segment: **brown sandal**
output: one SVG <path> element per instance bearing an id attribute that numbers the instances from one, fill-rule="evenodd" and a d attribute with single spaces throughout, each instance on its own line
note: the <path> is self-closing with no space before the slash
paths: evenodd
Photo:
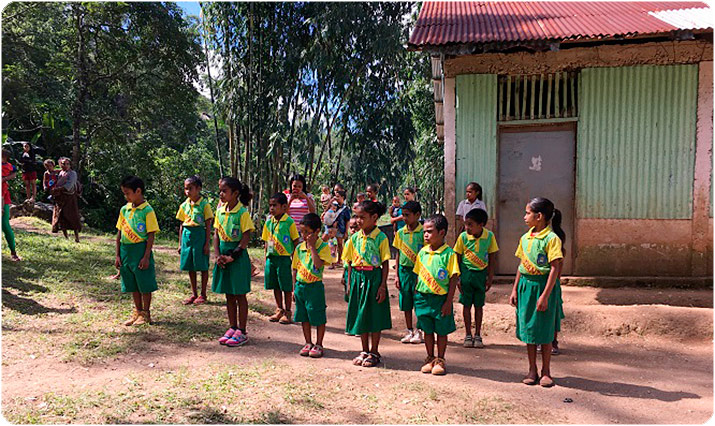
<path id="1" fill-rule="evenodd" d="M 364 365 L 363 364 L 363 361 L 368 358 L 369 354 L 366 352 L 360 352 L 360 354 L 356 357 L 353 360 L 353 365 L 360 366 Z"/>
<path id="2" fill-rule="evenodd" d="M 369 353 L 367 357 L 363 360 L 362 365 L 364 367 L 374 367 L 378 365 L 381 361 L 380 355 L 379 354 Z"/>
<path id="3" fill-rule="evenodd" d="M 543 375 L 540 380 L 539 382 L 540 386 L 545 387 L 551 387 L 555 385 L 554 381 L 551 377 L 547 375 Z"/>
<path id="4" fill-rule="evenodd" d="M 522 383 L 527 385 L 532 386 L 537 384 L 538 376 L 535 378 L 527 375 L 522 381 Z"/>

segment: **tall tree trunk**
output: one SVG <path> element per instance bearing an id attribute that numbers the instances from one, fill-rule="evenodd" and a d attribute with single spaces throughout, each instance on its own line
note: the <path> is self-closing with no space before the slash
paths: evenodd
<path id="1" fill-rule="evenodd" d="M 217 114 L 211 72 L 211 64 L 205 34 L 206 36 L 205 24 L 203 20 L 203 13 L 201 13 L 202 25 L 204 32 L 202 38 L 205 56 L 206 60 L 207 74 L 210 92 L 210 97 L 212 108 L 213 122 L 214 124 L 216 149 L 219 165 L 219 172 L 220 176 L 223 176 L 223 163 L 222 159 L 217 121 Z"/>
<path id="2" fill-rule="evenodd" d="M 76 54 L 75 63 L 76 71 L 75 98 L 72 108 L 72 124 L 73 146 L 72 159 L 74 168 L 79 172 L 82 168 L 81 130 L 85 99 L 87 95 L 88 75 L 86 60 L 86 56 L 83 19 L 84 18 L 83 7 L 80 3 L 73 3 L 71 7 L 73 12 L 76 35 Z"/>

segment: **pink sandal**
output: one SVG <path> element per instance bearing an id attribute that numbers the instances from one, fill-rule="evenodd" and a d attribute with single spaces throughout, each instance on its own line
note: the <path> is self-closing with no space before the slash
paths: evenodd
<path id="1" fill-rule="evenodd" d="M 322 357 L 324 353 L 323 348 L 321 345 L 315 345 L 310 349 L 309 353 L 309 357 L 314 358 L 318 358 Z"/>
<path id="2" fill-rule="evenodd" d="M 198 305 L 206 303 L 206 296 L 205 298 L 202 294 L 201 296 L 198 296 L 193 302 L 194 305 Z"/>
<path id="3" fill-rule="evenodd" d="M 193 303 L 198 298 L 195 296 L 191 296 L 187 298 L 181 303 L 184 305 L 189 305 Z"/>
<path id="4" fill-rule="evenodd" d="M 314 347 L 313 346 L 311 343 L 306 343 L 304 347 L 299 351 L 299 355 L 302 356 L 309 356 L 309 355 Z"/>

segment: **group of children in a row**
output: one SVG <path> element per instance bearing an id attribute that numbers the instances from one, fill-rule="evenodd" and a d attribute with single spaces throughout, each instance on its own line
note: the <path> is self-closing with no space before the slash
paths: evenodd
<path id="1" fill-rule="evenodd" d="M 427 355 L 421 372 L 437 375 L 446 374 L 445 355 L 448 335 L 456 330 L 453 312 L 453 295 L 459 287 L 467 331 L 464 346 L 482 347 L 480 328 L 485 294 L 491 285 L 494 256 L 498 249 L 494 233 L 484 228 L 488 218 L 484 209 L 471 209 L 464 216 L 465 232 L 460 234 L 453 249 L 444 243 L 449 224 L 443 215 L 435 214 L 420 223 L 421 205 L 409 198 L 400 208 L 403 224 L 395 236 L 393 246 L 398 250 L 396 286 L 399 292 L 399 307 L 404 312 L 408 331 L 402 342 L 425 342 Z M 202 271 L 202 295 L 193 297 L 195 302 L 205 295 L 210 248 L 211 221 L 213 225 L 213 250 L 216 258 L 213 270 L 212 291 L 225 295 L 230 327 L 218 342 L 227 346 L 240 346 L 248 341 L 246 330 L 248 307 L 246 295 L 250 290 L 251 266 L 246 249 L 254 226 L 245 207 L 251 199 L 249 188 L 233 177 L 223 177 L 219 183 L 219 202 L 215 215 L 200 193 L 201 181 L 194 176 L 185 181 L 186 199 L 176 216 L 181 222 L 181 269 L 191 271 L 192 286 L 196 286 L 196 271 Z M 322 357 L 326 320 L 326 301 L 323 274 L 325 266 L 335 262 L 328 245 L 321 237 L 323 225 L 318 214 L 307 213 L 297 225 L 287 213 L 288 203 L 285 194 L 277 193 L 269 201 L 270 216 L 263 227 L 262 238 L 265 242 L 265 288 L 274 290 L 277 308 L 270 320 L 284 323 L 301 322 L 305 340 L 300 356 Z M 550 372 L 551 342 L 563 316 L 559 280 L 563 235 L 560 213 L 548 199 L 534 198 L 526 205 L 524 221 L 531 229 L 520 239 L 516 254 L 521 261 L 509 300 L 517 309 L 516 336 L 528 345 L 529 373 L 523 382 L 527 384 L 553 385 Z M 346 240 L 341 259 L 345 269 L 343 277 L 348 305 L 345 332 L 361 337 L 362 351 L 352 360 L 355 365 L 374 367 L 381 362 L 379 347 L 382 331 L 392 328 L 388 289 L 390 251 L 387 236 L 377 228 L 377 221 L 387 211 L 383 204 L 369 199 L 356 204 L 349 225 L 352 233 Z M 132 292 L 136 310 L 126 325 L 150 323 L 151 292 L 157 289 L 152 254 L 153 234 L 158 231 L 156 216 L 144 199 L 144 183 L 132 175 L 122 181 L 121 188 L 129 204 L 122 207 L 117 225 L 117 262 L 122 278 L 122 292 Z M 536 367 L 536 345 L 542 345 L 543 365 L 540 377 Z M 471 334 L 471 306 L 475 308 L 476 335 Z M 312 339 L 312 326 L 317 328 L 316 340 Z M 415 330 L 412 314 L 414 309 L 417 321 Z"/>

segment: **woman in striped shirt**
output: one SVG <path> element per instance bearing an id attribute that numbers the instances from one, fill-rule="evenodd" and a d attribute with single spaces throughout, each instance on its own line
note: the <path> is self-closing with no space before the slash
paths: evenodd
<path id="1" fill-rule="evenodd" d="M 305 178 L 301 175 L 297 174 L 290 177 L 290 193 L 288 193 L 288 205 L 289 203 L 288 215 L 298 224 L 307 213 L 316 213 L 315 203 L 312 194 L 307 194 L 304 192 L 306 189 L 306 183 Z"/>

